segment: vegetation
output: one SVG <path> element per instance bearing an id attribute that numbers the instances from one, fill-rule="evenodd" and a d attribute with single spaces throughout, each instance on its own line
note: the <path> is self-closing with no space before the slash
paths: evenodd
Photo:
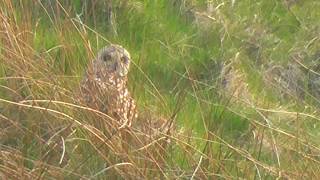
<path id="1" fill-rule="evenodd" d="M 230 0 L 123 0 L 25 1 L 1 0 L 0 8 L 0 177 L 4 179 L 106 179 L 111 178 L 124 179 L 236 179 L 240 178 L 251 179 L 316 179 L 320 178 L 320 29 L 320 1 L 312 0 Z M 161 132 L 158 137 L 145 144 L 135 144 L 125 151 L 115 141 L 128 142 L 123 136 L 107 135 L 105 127 L 106 119 L 105 115 L 81 104 L 78 99 L 79 84 L 87 66 L 100 48 L 111 43 L 120 44 L 130 51 L 134 64 L 129 74 L 129 87 L 138 103 L 140 123 L 146 124 L 148 118 L 165 119 L 175 124 L 171 133 Z M 165 147 L 159 141 L 165 138 L 167 143 Z M 133 131 L 133 136 L 140 136 L 139 131 Z"/>

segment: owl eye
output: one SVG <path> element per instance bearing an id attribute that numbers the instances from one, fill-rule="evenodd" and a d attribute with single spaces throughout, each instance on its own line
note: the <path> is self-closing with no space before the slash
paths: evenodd
<path id="1" fill-rule="evenodd" d="M 122 57 L 121 58 L 121 62 L 127 64 L 128 62 L 128 58 L 124 56 Z"/>
<path id="2" fill-rule="evenodd" d="M 102 60 L 105 62 L 106 62 L 111 59 L 111 55 L 107 54 L 106 54 L 102 56 Z"/>

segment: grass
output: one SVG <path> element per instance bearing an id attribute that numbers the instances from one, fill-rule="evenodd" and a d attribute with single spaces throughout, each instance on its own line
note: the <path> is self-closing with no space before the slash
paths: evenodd
<path id="1" fill-rule="evenodd" d="M 316 179 L 320 178 L 319 68 L 319 45 L 320 3 L 312 0 L 296 1 L 263 0 L 253 1 L 248 0 L 236 1 L 153 0 L 71 1 L 4 1 L 0 2 L 0 143 L 0 177 L 6 179 L 34 178 L 45 179 L 93 179 L 120 178 L 148 179 L 152 178 L 167 179 L 236 179 L 240 178 L 251 179 Z M 138 121 L 151 130 L 148 121 L 173 120 L 175 129 L 169 134 L 162 132 L 157 137 L 135 143 L 113 133 L 106 115 L 83 105 L 78 101 L 79 83 L 88 64 L 100 48 L 111 43 L 121 44 L 131 53 L 133 65 L 129 74 L 129 88 L 137 101 L 140 117 Z M 141 137 L 146 134 L 143 130 L 131 129 L 131 136 Z M 126 151 L 116 142 L 129 143 L 130 149 Z M 171 143 L 163 143 L 166 137 Z"/>

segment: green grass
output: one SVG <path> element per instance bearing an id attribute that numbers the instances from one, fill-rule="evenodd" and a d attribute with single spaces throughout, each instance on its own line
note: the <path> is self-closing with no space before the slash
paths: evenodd
<path id="1" fill-rule="evenodd" d="M 0 152 L 0 178 L 19 179 L 25 172 L 28 178 L 102 179 L 109 178 L 164 178 L 171 179 L 208 178 L 235 179 L 239 178 L 258 179 L 288 178 L 293 179 L 316 179 L 320 177 L 320 145 L 319 78 L 319 48 L 320 3 L 314 0 L 294 1 L 290 6 L 283 0 L 234 1 L 156 0 L 112 0 L 109 10 L 106 1 L 49 1 L 6 1 L 0 2 L 0 49 Z M 100 48 L 111 43 L 122 44 L 131 54 L 133 63 L 129 76 L 129 88 L 137 101 L 141 122 L 160 117 L 168 120 L 173 116 L 175 129 L 169 136 L 162 132 L 161 137 L 169 137 L 170 143 L 162 152 L 157 142 L 138 151 L 136 146 L 128 152 L 110 148 L 116 142 L 107 143 L 109 130 L 105 125 L 108 119 L 95 111 L 83 107 L 77 99 L 79 84 L 87 66 Z M 108 16 L 110 9 L 114 16 L 114 25 Z M 69 161 L 60 163 L 62 152 Z M 116 135 L 117 141 L 127 141 Z"/>

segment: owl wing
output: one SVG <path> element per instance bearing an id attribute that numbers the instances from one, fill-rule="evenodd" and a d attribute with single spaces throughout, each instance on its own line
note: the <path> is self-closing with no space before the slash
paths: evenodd
<path id="1" fill-rule="evenodd" d="M 129 126 L 131 126 L 131 123 L 137 116 L 136 104 L 134 100 L 131 96 L 127 88 L 125 86 L 120 92 L 119 90 L 118 102 L 120 102 L 118 107 L 118 111 L 117 113 L 121 115 L 122 120 L 121 122 L 122 124 L 125 123 Z"/>
<path id="2" fill-rule="evenodd" d="M 91 108 L 96 109 L 102 112 L 107 113 L 109 108 L 110 100 L 110 92 L 108 89 L 108 84 L 101 81 L 100 79 L 94 78 L 88 74 L 87 74 L 83 80 L 82 81 L 80 86 L 81 98 L 87 106 Z"/>

